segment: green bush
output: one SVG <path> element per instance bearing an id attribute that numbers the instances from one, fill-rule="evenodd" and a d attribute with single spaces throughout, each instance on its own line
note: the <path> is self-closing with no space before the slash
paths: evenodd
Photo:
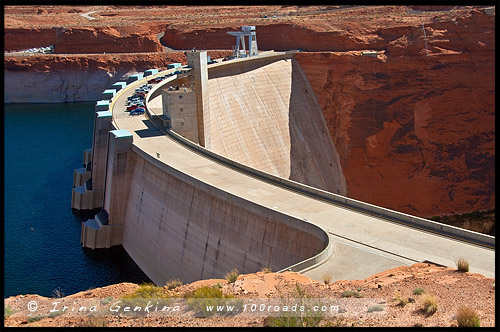
<path id="1" fill-rule="evenodd" d="M 384 306 L 382 305 L 376 305 L 369 307 L 367 310 L 368 314 L 369 313 L 377 311 L 382 311 L 384 310 Z"/>
<path id="2" fill-rule="evenodd" d="M 466 307 L 460 307 L 458 310 L 456 317 L 457 321 L 459 327 L 480 327 L 480 320 L 479 316 L 476 311 Z"/>
<path id="3" fill-rule="evenodd" d="M 413 290 L 413 294 L 416 295 L 420 295 L 426 292 L 425 291 L 425 290 L 421 288 L 416 288 Z"/>
<path id="4" fill-rule="evenodd" d="M 10 305 L 4 305 L 4 317 L 9 317 L 15 312 Z"/>
<path id="5" fill-rule="evenodd" d="M 342 291 L 341 297 L 344 298 L 354 297 L 357 298 L 361 298 L 364 296 L 356 291 L 348 290 L 347 290 L 343 292 Z"/>
<path id="6" fill-rule="evenodd" d="M 131 312 L 125 312 L 125 314 L 130 315 L 145 315 L 148 313 L 142 310 L 151 302 L 154 302 L 154 305 L 162 306 L 166 306 L 173 302 L 172 300 L 162 287 L 159 287 L 151 283 L 145 283 L 140 285 L 138 289 L 132 293 L 126 295 L 121 298 L 122 303 L 121 304 L 122 307 L 131 307 Z M 139 307 L 142 309 L 135 311 L 133 308 Z"/>
<path id="7" fill-rule="evenodd" d="M 306 310 L 297 312 L 283 312 L 281 317 L 266 317 L 264 321 L 264 327 L 318 327 L 323 319 L 324 312 L 318 311 L 314 311 L 310 309 L 315 305 L 321 306 L 321 303 L 316 303 L 306 302 L 310 297 L 304 291 L 300 289 L 299 285 L 296 285 L 295 293 L 292 297 L 296 300 L 300 298 L 299 303 L 287 303 L 285 299 L 281 307 L 286 306 L 290 307 L 295 304 L 299 307 L 304 306 Z"/>
<path id="8" fill-rule="evenodd" d="M 55 311 L 50 313 L 47 317 L 52 318 L 62 315 L 64 312 L 60 310 L 59 311 Z"/>
<path id="9" fill-rule="evenodd" d="M 208 317 L 217 314 L 225 316 L 226 315 L 232 315 L 238 313 L 235 311 L 240 311 L 241 307 L 242 301 L 237 299 L 232 295 L 224 295 L 220 288 L 216 287 L 203 286 L 189 293 L 185 294 L 186 303 L 191 310 L 195 312 L 195 317 Z M 234 311 L 215 311 L 216 306 L 227 306 L 234 306 Z M 211 306 L 212 310 L 209 310 Z"/>
<path id="10" fill-rule="evenodd" d="M 227 275 L 226 273 L 225 279 L 226 279 L 228 283 L 234 283 L 236 280 L 239 274 L 237 269 L 232 269 Z"/>
<path id="11" fill-rule="evenodd" d="M 46 317 L 44 316 L 36 315 L 38 316 L 32 316 L 27 318 L 27 320 L 29 323 L 38 321 Z"/>
<path id="12" fill-rule="evenodd" d="M 162 287 L 159 287 L 151 283 L 143 283 L 133 293 L 125 295 L 124 298 L 167 298 L 169 297 Z"/>
<path id="13" fill-rule="evenodd" d="M 105 305 L 112 301 L 113 299 L 113 297 L 109 296 L 101 300 L 101 302 L 104 306 Z"/>

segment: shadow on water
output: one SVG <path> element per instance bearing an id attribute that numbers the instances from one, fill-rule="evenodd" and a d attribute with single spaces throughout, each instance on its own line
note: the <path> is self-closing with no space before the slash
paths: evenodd
<path id="1" fill-rule="evenodd" d="M 90 270 L 95 270 L 100 277 L 100 281 L 91 282 L 92 287 L 101 287 L 110 284 L 125 282 L 139 283 L 148 282 L 152 282 L 142 271 L 138 265 L 132 259 L 121 245 L 108 248 L 96 249 L 86 248 L 82 248 L 83 254 L 87 262 L 87 268 Z M 98 208 L 90 210 L 80 210 L 72 209 L 72 212 L 75 217 L 75 221 L 79 221 L 84 222 L 95 217 L 95 215 L 102 209 Z"/>
<path id="2" fill-rule="evenodd" d="M 108 284 L 123 282 L 130 282 L 139 284 L 145 282 L 152 282 L 141 270 L 128 254 L 123 247 L 120 245 L 105 249 L 98 249 L 82 248 L 84 255 L 88 261 L 89 267 L 98 270 L 105 269 L 108 280 L 100 280 L 100 284 L 93 285 L 93 287 L 101 287 Z"/>
<path id="3" fill-rule="evenodd" d="M 93 219 L 96 214 L 102 209 L 98 208 L 95 208 L 97 209 L 89 210 L 82 210 L 72 209 L 72 212 L 75 217 L 76 220 L 79 221 L 84 222 L 88 220 L 89 219 Z"/>

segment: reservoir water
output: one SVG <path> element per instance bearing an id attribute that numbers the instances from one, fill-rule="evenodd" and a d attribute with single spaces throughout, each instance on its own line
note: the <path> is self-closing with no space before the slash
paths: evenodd
<path id="1" fill-rule="evenodd" d="M 46 104 L 6 104 L 4 115 L 4 297 L 22 294 L 36 294 L 51 297 L 56 289 L 66 295 L 93 288 L 126 281 L 139 283 L 150 281 L 120 246 L 107 249 L 93 249 L 82 248 L 80 242 L 81 223 L 90 216 L 71 210 L 71 195 L 74 169 L 82 166 L 83 150 L 92 146 L 92 138 L 94 107 L 94 102 L 80 103 Z"/>

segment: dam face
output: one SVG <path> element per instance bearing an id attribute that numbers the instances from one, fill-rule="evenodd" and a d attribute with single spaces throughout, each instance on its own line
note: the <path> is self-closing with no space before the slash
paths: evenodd
<path id="1" fill-rule="evenodd" d="M 179 278 L 186 282 L 215 277 L 223 278 L 226 273 L 235 268 L 244 273 L 255 272 L 266 266 L 276 271 L 313 256 L 323 250 L 328 240 L 319 228 L 231 195 L 195 180 L 183 174 L 141 154 L 132 153 L 135 163 L 124 214 L 123 247 L 147 275 L 157 284 L 164 284 L 168 279 Z"/>
<path id="2" fill-rule="evenodd" d="M 330 138 L 321 108 L 305 75 L 297 61 L 292 58 L 283 59 L 266 59 L 230 64 L 213 68 L 209 72 L 208 89 L 209 95 L 211 150 L 216 153 L 238 162 L 271 174 L 314 187 L 342 195 L 346 195 L 346 185 L 340 164 L 339 156 Z"/>
<path id="3" fill-rule="evenodd" d="M 341 278 L 343 272 L 337 267 L 351 261 L 358 262 L 349 272 L 349 278 L 364 276 L 366 265 L 371 265 L 375 272 L 382 263 L 388 268 L 421 261 L 429 261 L 452 267 L 454 253 L 460 253 L 469 258 L 472 272 L 492 273 L 490 259 L 494 254 L 494 237 L 484 235 L 386 209 L 345 197 L 345 182 L 335 148 L 331 142 L 321 111 L 307 79 L 291 53 L 273 53 L 252 58 L 233 60 L 208 66 L 208 75 L 193 84 L 189 77 L 196 77 L 196 68 L 171 69 L 157 74 L 170 76 L 153 88 L 146 97 L 146 114 L 132 117 L 125 110 L 126 99 L 149 78 L 132 81 L 109 101 L 97 102 L 94 128 L 101 131 L 94 135 L 92 158 L 84 153 L 85 165 L 91 165 L 91 178 L 82 175 L 74 177 L 73 208 L 87 206 L 104 208 L 96 217 L 82 224 L 82 246 L 93 248 L 106 248 L 121 244 L 136 263 L 156 284 L 161 285 L 173 277 L 189 282 L 205 278 L 220 278 L 236 267 L 240 273 L 251 273 L 268 266 L 274 271 L 288 269 L 319 274 L 323 266 L 336 273 L 335 278 Z M 166 117 L 162 103 L 167 86 L 187 84 L 192 88 L 174 91 L 178 102 L 169 104 L 171 117 Z M 191 141 L 167 126 L 173 123 L 181 130 L 183 121 L 188 115 L 193 123 L 198 123 L 198 132 Z M 201 91 L 203 95 L 203 117 L 198 117 L 197 111 L 180 109 L 191 104 L 178 101 Z M 103 200 L 95 199 L 94 191 L 102 188 Z M 330 259 L 336 247 L 343 256 Z"/>

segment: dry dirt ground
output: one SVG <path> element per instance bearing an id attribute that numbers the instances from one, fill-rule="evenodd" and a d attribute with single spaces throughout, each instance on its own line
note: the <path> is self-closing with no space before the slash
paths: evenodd
<path id="1" fill-rule="evenodd" d="M 361 314 L 344 317 L 324 317 L 317 325 L 321 326 L 408 327 L 416 326 L 431 327 L 444 327 L 457 326 L 456 314 L 459 308 L 464 306 L 476 311 L 480 318 L 481 327 L 495 327 L 495 280 L 478 274 L 460 272 L 453 268 L 442 267 L 424 263 L 418 263 L 408 267 L 400 267 L 379 273 L 364 280 L 340 281 L 330 284 L 321 283 L 295 272 L 275 273 L 256 272 L 252 274 L 240 275 L 234 283 L 229 283 L 223 279 L 202 280 L 169 290 L 164 286 L 163 290 L 171 296 L 179 297 L 202 286 L 218 286 L 226 294 L 230 294 L 242 299 L 298 298 L 298 289 L 307 296 L 314 299 L 329 298 L 341 299 L 344 291 L 354 291 L 361 296 L 360 300 L 374 299 L 386 309 L 378 315 Z M 107 316 L 102 323 L 108 327 L 148 327 L 173 326 L 179 327 L 266 326 L 270 321 L 264 317 L 248 315 L 241 317 L 216 317 L 200 318 L 184 315 L 177 317 L 168 317 L 150 314 L 145 317 L 135 318 L 120 316 Z M 55 317 L 47 317 L 30 323 L 26 318 L 26 310 L 13 313 L 4 319 L 5 326 L 55 327 L 64 326 L 70 327 L 87 326 L 91 320 L 88 316 L 80 317 L 65 317 L 65 314 Z M 129 283 L 123 283 L 78 293 L 58 300 L 73 298 L 102 299 L 109 297 L 116 299 L 135 291 L 140 286 Z M 437 299 L 438 309 L 433 315 L 426 315 L 423 309 L 423 302 L 426 295 L 432 295 Z M 27 295 L 7 298 L 4 303 L 12 308 L 16 307 L 16 302 L 42 299 L 36 295 Z M 426 293 L 419 295 L 414 295 L 413 290 L 421 287 Z M 397 296 L 410 302 L 403 306 L 396 300 Z"/>
<path id="2" fill-rule="evenodd" d="M 470 10 L 470 6 L 447 6 L 446 10 L 419 10 L 423 9 L 434 9 L 438 7 L 420 8 L 413 6 L 292 6 L 205 6 L 201 12 L 192 6 L 5 6 L 4 25 L 5 29 L 17 29 L 69 27 L 75 28 L 82 27 L 128 27 L 135 32 L 146 30 L 156 33 L 163 31 L 165 27 L 170 25 L 181 26 L 185 29 L 206 27 L 213 28 L 230 24 L 241 25 L 255 24 L 253 25 L 288 23 L 292 22 L 319 31 L 329 31 L 340 25 L 344 29 L 351 30 L 356 27 L 360 29 L 382 27 L 406 26 L 421 22 L 441 19 L 446 20 L 455 18 Z M 81 14 L 87 14 L 95 19 L 91 20 Z"/>

